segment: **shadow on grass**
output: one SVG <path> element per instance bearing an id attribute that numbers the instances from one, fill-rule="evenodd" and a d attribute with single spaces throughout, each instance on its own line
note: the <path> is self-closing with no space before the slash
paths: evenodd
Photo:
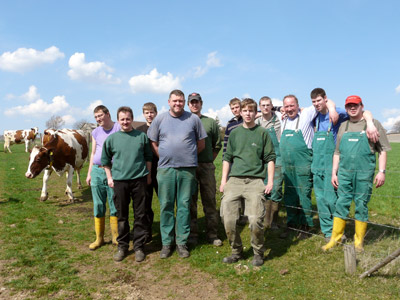
<path id="1" fill-rule="evenodd" d="M 7 199 L 0 199 L 0 205 L 4 204 L 13 203 L 18 203 L 22 201 L 21 199 L 13 198 L 14 197 L 10 197 Z"/>

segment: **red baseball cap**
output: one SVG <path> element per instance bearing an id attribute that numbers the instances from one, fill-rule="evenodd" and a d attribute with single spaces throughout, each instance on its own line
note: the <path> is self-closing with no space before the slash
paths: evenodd
<path id="1" fill-rule="evenodd" d="M 358 104 L 362 103 L 362 99 L 358 96 L 357 95 L 354 95 L 347 97 L 345 102 L 345 106 L 349 104 Z"/>

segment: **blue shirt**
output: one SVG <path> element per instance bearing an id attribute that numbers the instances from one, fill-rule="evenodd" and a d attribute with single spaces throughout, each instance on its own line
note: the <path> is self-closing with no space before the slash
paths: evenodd
<path id="1" fill-rule="evenodd" d="M 197 141 L 204 139 L 208 136 L 198 116 L 186 111 L 179 117 L 173 117 L 169 111 L 157 116 L 153 121 L 147 133 L 150 140 L 158 143 L 159 160 L 158 165 L 159 168 L 166 168 L 197 167 L 198 163 L 197 150 Z"/>
<path id="2" fill-rule="evenodd" d="M 348 120 L 350 118 L 344 108 L 336 108 L 336 110 L 339 115 L 339 119 L 336 125 L 335 125 L 330 129 L 333 134 L 334 140 L 336 144 L 337 137 L 337 134 L 340 126 L 343 122 Z M 329 127 L 330 122 L 329 117 L 329 113 L 325 114 L 318 113 L 316 120 L 317 131 L 320 131 L 327 132 Z"/>

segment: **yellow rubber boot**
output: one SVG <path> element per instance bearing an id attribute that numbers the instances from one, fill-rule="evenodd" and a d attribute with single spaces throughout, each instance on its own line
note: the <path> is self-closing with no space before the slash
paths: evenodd
<path id="1" fill-rule="evenodd" d="M 355 221 L 355 231 L 354 240 L 355 250 L 358 252 L 363 252 L 364 250 L 363 245 L 364 239 L 366 232 L 367 228 L 367 224 L 368 223 L 356 220 Z"/>
<path id="2" fill-rule="evenodd" d="M 323 251 L 326 251 L 330 249 L 336 245 L 338 241 L 340 241 L 343 235 L 346 223 L 346 221 L 340 218 L 336 217 L 334 217 L 333 224 L 332 235 L 330 241 L 325 245 L 322 248 Z"/>
<path id="3" fill-rule="evenodd" d="M 102 246 L 104 243 L 104 239 L 105 221 L 105 217 L 98 218 L 96 217 L 94 218 L 95 222 L 95 227 L 96 237 L 96 241 L 90 244 L 89 247 L 90 250 L 95 250 Z"/>
<path id="4" fill-rule="evenodd" d="M 118 245 L 117 239 L 118 235 L 118 218 L 115 216 L 110 216 L 110 225 L 112 237 L 112 244 L 114 245 Z"/>

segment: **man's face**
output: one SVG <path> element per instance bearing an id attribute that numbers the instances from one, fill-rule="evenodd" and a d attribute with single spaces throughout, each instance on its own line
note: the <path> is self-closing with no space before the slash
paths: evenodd
<path id="1" fill-rule="evenodd" d="M 121 127 L 122 131 L 127 132 L 131 131 L 133 129 L 132 124 L 133 119 L 130 113 L 131 112 L 125 112 L 121 111 L 118 115 L 118 121 Z"/>
<path id="2" fill-rule="evenodd" d="M 151 124 L 154 118 L 155 118 L 157 114 L 153 109 L 149 110 L 145 109 L 143 112 L 143 114 L 147 123 L 150 124 Z"/>
<path id="3" fill-rule="evenodd" d="M 191 112 L 195 114 L 200 114 L 201 112 L 202 106 L 202 102 L 198 100 L 191 100 L 188 105 Z"/>
<path id="4" fill-rule="evenodd" d="M 299 109 L 299 107 L 296 101 L 293 97 L 286 97 L 283 102 L 284 106 L 284 110 L 286 114 L 289 118 L 295 118 L 298 113 Z"/>
<path id="5" fill-rule="evenodd" d="M 236 103 L 231 105 L 230 106 L 230 107 L 232 114 L 236 117 L 240 116 L 240 103 Z"/>
<path id="6" fill-rule="evenodd" d="M 319 96 L 315 97 L 317 98 L 311 99 L 312 103 L 315 108 L 318 112 L 325 111 L 327 107 L 326 102 L 327 104 L 327 99 L 325 95 L 325 97 Z"/>
<path id="7" fill-rule="evenodd" d="M 272 109 L 272 105 L 271 101 L 267 100 L 263 100 L 260 102 L 260 106 L 261 112 L 263 115 L 267 115 L 270 114 L 270 113 Z"/>
<path id="8" fill-rule="evenodd" d="M 253 107 L 248 105 L 241 109 L 240 115 L 242 116 L 244 122 L 248 124 L 254 122 L 256 114 L 256 112 Z"/>
<path id="9" fill-rule="evenodd" d="M 102 110 L 97 111 L 99 112 L 94 113 L 94 117 L 96 121 L 99 126 L 103 126 L 108 123 L 111 119 L 111 118 L 109 113 L 105 114 Z"/>
<path id="10" fill-rule="evenodd" d="M 345 105 L 345 107 L 346 111 L 350 118 L 354 118 L 357 119 L 362 117 L 363 113 L 363 106 L 361 103 L 357 104 L 351 104 L 353 103 Z"/>
<path id="11" fill-rule="evenodd" d="M 183 96 L 179 96 L 172 94 L 168 101 L 169 107 L 170 107 L 170 111 L 173 116 L 179 116 L 183 114 L 184 109 L 185 101 Z"/>

